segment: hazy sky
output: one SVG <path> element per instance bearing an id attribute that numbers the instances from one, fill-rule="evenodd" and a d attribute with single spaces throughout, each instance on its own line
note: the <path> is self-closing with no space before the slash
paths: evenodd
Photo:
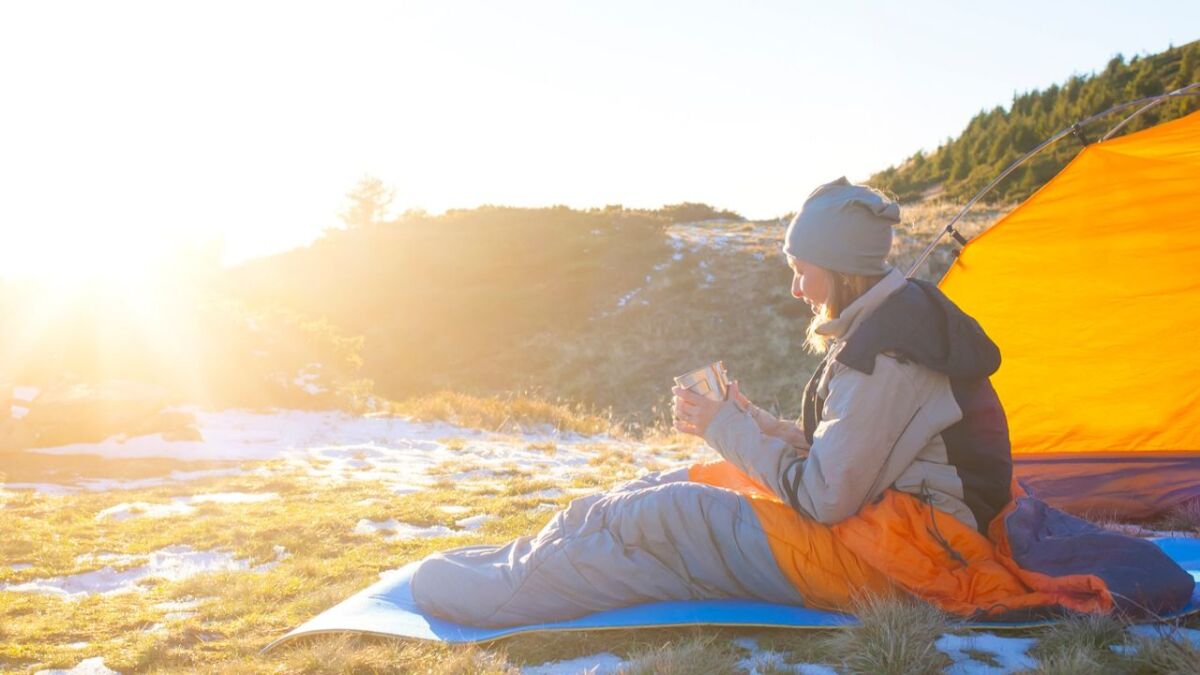
<path id="1" fill-rule="evenodd" d="M 483 204 L 656 206 L 681 201 L 703 201 L 753 217 L 768 217 L 795 209 L 814 185 L 844 174 L 857 180 L 959 132 L 974 112 L 1011 101 L 1012 94 L 1102 69 L 1111 56 L 1151 53 L 1200 38 L 1200 2 L 667 2 L 604 0 L 589 2 L 229 2 L 63 3 L 44 0 L 0 4 L 0 276 L 136 265 L 180 241 L 223 239 L 227 261 L 308 243 L 336 220 L 346 191 L 366 173 L 397 188 L 396 211 L 417 207 L 432 211 Z"/>

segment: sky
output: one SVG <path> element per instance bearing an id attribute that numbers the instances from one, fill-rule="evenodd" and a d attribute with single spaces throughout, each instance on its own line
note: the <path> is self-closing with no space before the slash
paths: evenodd
<path id="1" fill-rule="evenodd" d="M 307 244 L 339 222 L 346 194 L 364 175 L 377 177 L 396 190 L 393 213 L 419 207 L 432 213 L 484 204 L 652 207 L 696 200 L 762 219 L 795 210 L 814 186 L 843 175 L 856 181 L 958 133 L 976 112 L 1010 102 L 1014 94 L 1101 70 L 1112 56 L 1153 53 L 1200 38 L 1200 2 L 785 2 L 513 1 L 299 2 L 62 2 L 43 0 L 0 4 L 0 277 L 67 277 L 135 271 L 183 246 L 215 245 L 226 264 Z"/>

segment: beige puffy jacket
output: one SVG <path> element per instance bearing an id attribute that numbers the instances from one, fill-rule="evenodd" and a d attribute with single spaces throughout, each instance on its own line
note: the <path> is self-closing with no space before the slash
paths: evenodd
<path id="1" fill-rule="evenodd" d="M 964 501 L 963 481 L 949 459 L 941 433 L 964 416 L 953 394 L 948 376 L 909 360 L 885 353 L 877 354 L 872 374 L 861 372 L 836 361 L 836 355 L 863 320 L 889 296 L 907 284 L 903 274 L 894 269 L 835 318 L 818 327 L 818 332 L 833 339 L 826 361 L 828 365 L 817 385 L 817 395 L 824 401 L 820 424 L 814 429 L 812 447 L 805 449 L 795 433 L 764 433 L 749 411 L 743 411 L 731 399 L 724 402 L 704 432 L 705 441 L 725 458 L 776 493 L 783 500 L 823 524 L 833 524 L 851 516 L 890 486 L 921 497 L 975 529 L 977 520 Z"/>

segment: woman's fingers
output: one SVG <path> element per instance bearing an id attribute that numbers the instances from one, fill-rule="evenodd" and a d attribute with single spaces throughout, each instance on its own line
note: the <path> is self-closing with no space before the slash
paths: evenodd
<path id="1" fill-rule="evenodd" d="M 696 435 L 699 435 L 696 425 L 680 419 L 676 419 L 673 426 L 677 430 L 684 433 Z"/>
<path id="2" fill-rule="evenodd" d="M 676 411 L 689 411 L 697 409 L 698 405 L 678 397 L 674 399 L 673 406 Z"/>
<path id="3" fill-rule="evenodd" d="M 693 391 L 677 386 L 671 390 L 676 397 L 694 405 L 698 405 L 703 401 L 709 400 Z"/>

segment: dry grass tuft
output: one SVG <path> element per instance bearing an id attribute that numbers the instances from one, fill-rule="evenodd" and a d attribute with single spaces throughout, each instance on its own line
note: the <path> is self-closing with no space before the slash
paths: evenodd
<path id="1" fill-rule="evenodd" d="M 1106 663 L 1096 651 L 1084 645 L 1073 645 L 1066 644 L 1040 658 L 1037 667 L 1031 671 L 1033 675 L 1077 675 L 1081 674 L 1098 675 L 1112 670 L 1112 666 Z"/>
<path id="2" fill-rule="evenodd" d="M 1070 617 L 1045 628 L 1040 635 L 1040 642 L 1034 649 L 1034 654 L 1049 656 L 1060 652 L 1065 653 L 1075 649 L 1084 649 L 1092 652 L 1111 653 L 1109 646 L 1124 642 L 1127 624 L 1117 618 L 1110 616 L 1089 614 Z"/>
<path id="3" fill-rule="evenodd" d="M 1170 510 L 1160 522 L 1156 524 L 1159 529 L 1182 532 L 1200 532 L 1200 500 L 1190 500 L 1179 505 Z"/>
<path id="4" fill-rule="evenodd" d="M 391 639 L 348 635 L 342 635 L 306 641 L 283 653 L 281 667 L 285 672 L 309 674 L 332 673 L 407 673 L 420 672 L 432 675 L 514 675 L 520 671 L 508 663 L 503 651 L 486 651 L 475 646 L 451 647 Z"/>
<path id="5" fill-rule="evenodd" d="M 946 615 L 937 608 L 914 599 L 893 600 L 875 598 L 863 602 L 855 611 L 861 624 L 833 633 L 828 639 L 829 650 L 840 656 L 842 668 L 847 672 L 886 675 L 920 675 L 940 673 L 950 662 L 948 657 L 936 649 L 935 642 L 948 628 Z"/>
<path id="6" fill-rule="evenodd" d="M 1200 672 L 1200 648 L 1191 643 L 1185 635 L 1172 635 L 1168 633 L 1162 637 L 1139 636 L 1128 644 L 1136 651 L 1126 657 L 1122 664 L 1126 672 L 1142 674 L 1191 675 Z"/>
<path id="7" fill-rule="evenodd" d="M 589 435 L 606 433 L 616 436 L 622 436 L 621 429 L 610 418 L 585 409 L 581 405 L 550 401 L 523 394 L 486 397 L 447 391 L 442 391 L 390 404 L 391 412 L 423 421 L 439 420 L 462 426 L 497 431 L 530 431 L 547 426 L 559 431 L 566 431 Z"/>
<path id="8" fill-rule="evenodd" d="M 1098 673 L 1110 671 L 1115 667 L 1116 657 L 1111 647 L 1125 642 L 1127 623 L 1115 617 L 1100 615 L 1076 615 L 1060 621 L 1041 630 L 1038 643 L 1031 652 L 1040 661 L 1034 672 L 1043 675 L 1053 675 L 1071 673 Z"/>
<path id="9" fill-rule="evenodd" d="M 648 648 L 634 654 L 628 669 L 624 670 L 625 675 L 691 675 L 695 673 L 706 673 L 710 675 L 731 675 L 741 672 L 737 664 L 738 659 L 728 643 L 717 643 L 715 636 L 711 635 L 693 637 L 680 642 L 671 642 Z"/>

